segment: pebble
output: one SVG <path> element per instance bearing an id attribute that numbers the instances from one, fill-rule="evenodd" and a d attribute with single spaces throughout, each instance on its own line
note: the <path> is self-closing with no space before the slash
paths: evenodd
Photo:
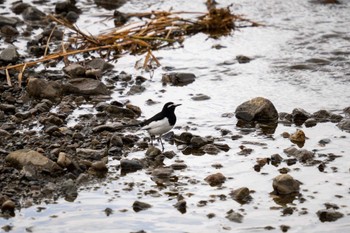
<path id="1" fill-rule="evenodd" d="M 297 144 L 298 143 L 304 144 L 305 142 L 306 137 L 304 132 L 302 130 L 298 129 L 297 129 L 295 133 L 291 134 L 290 139 L 292 142 Z"/>
<path id="2" fill-rule="evenodd" d="M 219 186 L 223 184 L 225 182 L 226 178 L 222 173 L 214 173 L 216 174 L 212 174 L 208 176 L 204 179 L 210 186 Z"/>
<path id="3" fill-rule="evenodd" d="M 294 193 L 298 193 L 300 189 L 300 182 L 296 180 L 291 176 L 288 174 L 283 174 L 279 175 L 273 179 L 273 184 L 272 184 L 274 191 L 278 194 L 282 194 L 282 195 Z"/>
<path id="4" fill-rule="evenodd" d="M 222 151 L 214 145 L 212 144 L 207 144 L 203 146 L 200 149 L 204 152 L 211 155 L 216 155 Z"/>
<path id="5" fill-rule="evenodd" d="M 6 63 L 16 62 L 19 58 L 19 54 L 18 54 L 16 46 L 10 45 L 8 47 L 1 51 L 0 56 L 0 60 L 5 62 Z"/>
<path id="6" fill-rule="evenodd" d="M 242 223 L 243 221 L 243 215 L 232 210 L 231 210 L 227 212 L 226 218 L 231 221 L 234 222 L 238 223 Z"/>
<path id="7" fill-rule="evenodd" d="M 196 77 L 193 73 L 166 73 L 168 74 L 163 74 L 162 78 L 162 82 L 164 85 L 169 83 L 175 86 L 184 86 L 189 84 L 195 81 Z"/>
<path id="8" fill-rule="evenodd" d="M 59 152 L 57 162 L 57 164 L 61 166 L 62 167 L 67 167 L 71 165 L 72 163 L 71 159 L 67 156 L 67 154 L 63 152 Z"/>
<path id="9" fill-rule="evenodd" d="M 245 204 L 251 201 L 252 199 L 251 195 L 250 194 L 250 190 L 246 187 L 242 187 L 231 191 L 230 194 L 231 197 L 239 203 L 241 204 Z"/>
<path id="10" fill-rule="evenodd" d="M 1 207 L 1 211 L 4 212 L 14 213 L 16 205 L 12 200 L 6 200 L 6 201 L 2 203 Z"/>
<path id="11" fill-rule="evenodd" d="M 179 200 L 174 206 L 179 212 L 183 214 L 186 213 L 187 204 L 185 200 Z"/>
<path id="12" fill-rule="evenodd" d="M 210 98 L 210 96 L 203 94 L 197 94 L 194 96 L 190 98 L 195 101 L 200 101 L 209 100 Z"/>
<path id="13" fill-rule="evenodd" d="M 344 214 L 340 212 L 336 211 L 333 209 L 322 209 L 324 210 L 320 210 L 316 213 L 319 218 L 320 221 L 323 222 L 333 222 L 344 216 Z"/>
<path id="14" fill-rule="evenodd" d="M 121 169 L 123 173 L 134 172 L 143 168 L 143 167 L 142 163 L 138 160 L 134 159 L 132 160 L 126 159 L 122 159 L 120 162 Z"/>
<path id="15" fill-rule="evenodd" d="M 142 211 L 148 209 L 152 207 L 153 206 L 149 204 L 144 202 L 139 201 L 135 201 L 132 206 L 134 211 L 137 212 Z"/>
<path id="16" fill-rule="evenodd" d="M 302 125 L 307 119 L 311 117 L 311 114 L 304 110 L 305 109 L 299 108 L 295 108 L 294 110 L 293 108 L 292 114 L 293 122 L 297 125 Z"/>
<path id="17" fill-rule="evenodd" d="M 277 122 L 277 121 L 279 117 L 278 113 L 275 107 L 271 101 L 265 98 L 261 97 L 256 97 L 243 103 L 238 106 L 235 111 L 235 115 L 237 119 L 242 120 L 248 122 L 256 121 L 259 122 Z"/>

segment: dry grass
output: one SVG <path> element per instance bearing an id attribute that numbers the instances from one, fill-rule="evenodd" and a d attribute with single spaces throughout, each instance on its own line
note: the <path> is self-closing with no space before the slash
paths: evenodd
<path id="1" fill-rule="evenodd" d="M 141 19 L 139 22 L 130 23 L 116 28 L 106 33 L 95 36 L 84 33 L 76 26 L 64 20 L 52 15 L 48 16 L 50 20 L 76 33 L 64 45 L 63 41 L 61 51 L 51 54 L 47 54 L 49 43 L 51 36 L 49 36 L 45 51 L 45 55 L 39 59 L 5 67 L 0 67 L 0 70 L 6 70 L 6 74 L 8 85 L 12 85 L 9 73 L 9 69 L 15 69 L 19 72 L 18 77 L 18 82 L 21 83 L 25 69 L 32 66 L 54 60 L 63 59 L 65 63 L 69 62 L 67 58 L 69 56 L 95 51 L 102 57 L 108 60 L 114 60 L 123 55 L 128 54 L 146 54 L 143 65 L 145 69 L 150 62 L 154 62 L 158 65 L 161 65 L 152 52 L 152 51 L 177 44 L 181 44 L 186 36 L 202 32 L 214 37 L 218 37 L 230 34 L 236 27 L 236 22 L 246 22 L 251 26 L 258 26 L 260 25 L 241 16 L 232 14 L 228 8 L 216 8 L 211 5 L 209 12 L 205 13 L 193 12 L 177 12 L 157 11 L 144 13 L 128 14 L 127 17 L 137 17 Z M 181 16 L 188 15 L 199 15 L 194 19 L 188 19 Z M 68 50 L 66 48 L 75 48 Z"/>

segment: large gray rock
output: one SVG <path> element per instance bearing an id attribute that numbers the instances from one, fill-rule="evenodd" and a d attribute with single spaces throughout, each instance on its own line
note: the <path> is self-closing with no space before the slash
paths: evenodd
<path id="1" fill-rule="evenodd" d="M 40 98 L 54 99 L 60 97 L 62 92 L 62 85 L 57 82 L 53 81 L 47 81 L 42 79 L 36 78 L 29 78 L 28 81 L 26 89 L 28 93 L 31 97 L 38 98 L 42 99 Z"/>
<path id="2" fill-rule="evenodd" d="M 110 92 L 106 86 L 101 81 L 87 78 L 77 78 L 70 80 L 68 84 L 66 85 L 65 86 L 65 92 L 72 94 L 87 95 L 108 95 L 111 93 Z"/>
<path id="3" fill-rule="evenodd" d="M 94 69 L 100 70 L 102 72 L 112 70 L 114 67 L 114 65 L 105 61 L 104 59 L 100 58 L 95 58 L 87 63 L 87 67 Z"/>
<path id="4" fill-rule="evenodd" d="M 33 6 L 29 6 L 31 7 L 27 7 L 22 13 L 22 16 L 24 20 L 29 21 L 34 21 L 43 20 L 46 15 L 41 11 L 35 7 Z"/>
<path id="5" fill-rule="evenodd" d="M 18 19 L 11 17 L 7 17 L 0 15 L 0 27 L 7 25 L 12 26 L 14 27 L 19 21 Z"/>
<path id="6" fill-rule="evenodd" d="M 350 118 L 346 118 L 342 119 L 337 125 L 339 129 L 340 128 L 342 130 L 346 131 L 350 131 Z"/>
<path id="7" fill-rule="evenodd" d="M 19 59 L 19 55 L 15 46 L 11 45 L 9 45 L 9 46 L 2 51 L 1 50 L 0 56 L 0 60 L 5 62 L 8 63 L 15 62 Z"/>
<path id="8" fill-rule="evenodd" d="M 10 165 L 19 169 L 21 169 L 26 166 L 33 166 L 38 169 L 42 171 L 48 172 L 53 175 L 55 173 L 61 170 L 61 169 L 57 164 L 40 153 L 39 152 L 28 149 L 23 149 L 15 151 L 14 151 L 7 155 L 5 159 L 6 162 L 10 164 Z"/>
<path id="9" fill-rule="evenodd" d="M 71 78 L 75 78 L 84 77 L 86 69 L 81 65 L 76 63 L 73 63 L 63 68 L 63 71 Z"/>
<path id="10" fill-rule="evenodd" d="M 235 112 L 236 118 L 244 121 L 251 122 L 257 121 L 258 122 L 277 122 L 278 118 L 278 113 L 276 109 L 270 100 L 267 99 L 262 97 L 257 97 L 243 103 L 236 108 Z"/>
<path id="11" fill-rule="evenodd" d="M 194 74 L 190 73 L 175 73 L 175 72 L 173 73 L 163 74 L 162 79 L 162 83 L 165 84 L 169 83 L 175 86 L 184 86 L 189 84 L 195 81 L 196 76 Z"/>
<path id="12" fill-rule="evenodd" d="M 311 114 L 304 110 L 305 109 L 299 108 L 295 108 L 294 110 L 293 108 L 292 114 L 292 118 L 294 123 L 298 125 L 302 125 L 305 121 L 311 117 Z"/>
<path id="13" fill-rule="evenodd" d="M 100 160 L 107 155 L 107 150 L 103 149 L 98 150 L 87 148 L 78 148 L 76 149 L 76 153 L 79 157 L 83 157 L 84 159 L 95 160 Z"/>
<path id="14" fill-rule="evenodd" d="M 336 211 L 333 209 L 322 209 L 324 210 L 320 210 L 316 213 L 319 218 L 320 221 L 323 222 L 333 222 L 344 216 L 344 214 L 340 212 Z"/>
<path id="15" fill-rule="evenodd" d="M 273 188 L 276 193 L 277 194 L 287 195 L 286 194 L 298 193 L 300 189 L 300 182 L 296 180 L 291 176 L 288 174 L 282 174 L 280 175 L 279 175 L 273 179 Z"/>
<path id="16" fill-rule="evenodd" d="M 120 118 L 125 118 L 123 117 L 129 118 L 133 118 L 137 117 L 137 114 L 136 114 L 131 110 L 127 108 L 124 108 L 113 105 L 109 105 L 105 107 L 105 111 L 112 115 L 113 115 Z"/>

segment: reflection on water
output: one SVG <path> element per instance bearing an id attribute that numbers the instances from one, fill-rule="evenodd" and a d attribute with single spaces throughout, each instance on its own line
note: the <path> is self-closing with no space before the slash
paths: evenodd
<path id="1" fill-rule="evenodd" d="M 349 151 L 348 134 L 342 132 L 332 123 L 322 123 L 313 128 L 302 128 L 308 138 L 303 148 L 325 154 L 332 153 L 342 156 L 326 166 L 322 173 L 314 166 L 304 166 L 298 163 L 289 167 L 291 175 L 303 183 L 300 198 L 287 200 L 295 211 L 291 215 L 283 216 L 280 201 L 270 196 L 272 189 L 272 179 L 279 174 L 277 167 L 265 165 L 259 173 L 253 170 L 256 159 L 277 153 L 286 158 L 283 150 L 291 145 L 290 141 L 279 136 L 283 132 L 294 132 L 295 128 L 279 125 L 270 138 L 254 130 L 243 134 L 236 126 L 236 118 L 222 118 L 223 113 L 232 113 L 239 104 L 254 97 L 262 96 L 271 100 L 279 112 L 291 112 L 292 108 L 301 107 L 310 112 L 325 109 L 338 111 L 348 106 L 350 97 L 349 76 L 349 40 L 350 2 L 344 1 L 339 5 L 312 4 L 308 1 L 264 1 L 240 0 L 234 2 L 232 8 L 234 12 L 246 15 L 250 19 L 265 23 L 265 27 L 241 29 L 219 40 L 210 39 L 205 35 L 196 35 L 186 39 L 182 48 L 154 51 L 164 67 L 173 67 L 175 71 L 193 72 L 197 77 L 196 82 L 184 87 L 163 87 L 160 81 L 164 69 L 156 70 L 152 80 L 144 84 L 148 90 L 141 95 L 122 97 L 141 107 L 145 117 L 155 114 L 154 106 L 145 105 L 147 99 L 181 102 L 182 106 L 177 109 L 179 129 L 174 131 L 179 134 L 187 125 L 194 134 L 219 138 L 231 148 L 228 152 L 222 152 L 217 155 L 202 154 L 195 156 L 179 151 L 175 145 L 166 144 L 166 150 L 175 150 L 176 158 L 165 160 L 167 166 L 179 161 L 187 165 L 186 169 L 174 171 L 177 180 L 164 187 L 159 187 L 144 170 L 121 176 L 117 166 L 119 161 L 110 161 L 110 176 L 116 178 L 104 183 L 95 185 L 81 192 L 75 202 L 70 203 L 60 200 L 55 204 L 43 204 L 40 212 L 36 206 L 18 211 L 14 219 L 0 219 L 0 226 L 8 225 L 13 226 L 13 232 L 129 232 L 142 230 L 149 232 L 254 232 L 272 228 L 271 232 L 279 232 L 282 224 L 290 226 L 289 232 L 310 232 L 349 231 L 349 187 L 346 181 L 350 179 L 347 155 Z M 167 9 L 194 11 L 206 11 L 202 0 L 195 4 L 190 1 L 138 1 L 134 0 L 123 6 L 120 11 L 137 11 Z M 334 223 L 320 223 L 316 216 L 317 211 L 324 208 L 325 202 L 336 203 L 345 216 Z M 243 206 L 227 197 L 231 190 L 245 186 L 253 190 L 251 203 Z M 117 61 L 116 71 L 124 70 L 134 75 L 140 74 L 132 68 L 140 57 L 127 56 Z M 222 188 L 213 188 L 205 183 L 204 177 L 219 171 L 228 178 Z M 84 15 L 78 22 L 81 28 L 96 32 L 108 25 L 90 25 L 96 18 Z M 247 145 L 253 152 L 247 156 L 239 155 L 241 141 L 256 141 L 265 145 Z M 132 204 L 136 199 L 151 204 L 153 208 L 135 213 L 132 209 Z M 243 215 L 243 224 L 231 222 L 224 217 L 232 209 Z M 187 201 L 187 211 L 184 215 L 174 207 L 180 194 Z M 195 102 L 190 98 L 198 93 L 210 96 L 210 100 Z M 236 55 L 244 55 L 253 59 L 250 63 L 240 64 L 236 61 Z M 332 142 L 322 147 L 317 142 L 325 137 Z M 141 152 L 128 155 L 128 159 L 145 156 Z M 232 134 L 222 138 L 220 129 L 229 130 Z M 230 136 L 241 133 L 242 139 L 232 140 Z M 112 215 L 106 216 L 105 208 L 113 209 Z M 219 1 L 222 6 L 230 5 L 232 1 Z M 95 7 L 90 7 L 89 12 L 97 13 Z M 119 93 L 114 93 L 114 98 L 120 100 Z M 80 6 L 84 8 L 84 1 L 79 1 Z"/>

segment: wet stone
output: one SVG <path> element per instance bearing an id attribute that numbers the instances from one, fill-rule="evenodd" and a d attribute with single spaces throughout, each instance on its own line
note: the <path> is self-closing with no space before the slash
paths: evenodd
<path id="1" fill-rule="evenodd" d="M 250 190 L 246 187 L 242 187 L 231 191 L 230 194 L 231 197 L 239 203 L 241 204 L 245 204 L 251 201 L 252 199 L 251 195 L 250 194 Z"/>
<path id="2" fill-rule="evenodd" d="M 291 134 L 290 138 L 291 142 L 296 143 L 299 147 L 299 145 L 302 146 L 304 145 L 306 137 L 305 138 L 305 134 L 302 130 L 298 129 L 297 129 L 295 133 Z"/>
<path id="3" fill-rule="evenodd" d="M 291 176 L 288 174 L 282 174 L 280 175 L 279 175 L 273 179 L 273 185 L 272 183 L 273 188 L 277 195 L 278 194 L 282 194 L 282 195 L 294 193 L 298 193 L 300 188 L 300 182 L 296 180 Z"/>
<path id="4" fill-rule="evenodd" d="M 105 111 L 109 113 L 118 117 L 122 118 L 126 117 L 127 118 L 134 118 L 138 116 L 131 110 L 126 108 L 119 107 L 114 105 L 108 105 L 107 107 L 106 105 Z"/>
<path id="5" fill-rule="evenodd" d="M 71 165 L 72 163 L 71 159 L 70 159 L 66 153 L 62 152 L 60 152 L 58 156 L 57 163 L 59 165 L 62 167 L 67 167 Z"/>
<path id="6" fill-rule="evenodd" d="M 1 105 L 0 103 L 0 110 L 2 110 L 5 114 L 9 114 L 13 113 L 12 114 L 16 112 L 16 107 L 14 105 L 10 104 L 6 104 L 2 103 Z"/>
<path id="7" fill-rule="evenodd" d="M 104 8 L 108 10 L 114 10 L 119 8 L 123 6 L 127 1 L 125 0 L 112 0 L 114 1 L 106 0 L 94 0 L 94 1 L 96 5 Z"/>
<path id="8" fill-rule="evenodd" d="M 207 144 L 203 146 L 199 149 L 206 153 L 212 155 L 216 155 L 221 152 L 219 148 L 216 148 L 218 147 L 212 144 Z"/>
<path id="9" fill-rule="evenodd" d="M 97 133 L 105 131 L 111 132 L 118 131 L 122 125 L 123 124 L 117 123 L 114 123 L 110 124 L 106 124 L 97 126 L 92 129 L 93 132 Z"/>
<path id="10" fill-rule="evenodd" d="M 305 109 L 299 108 L 295 108 L 295 110 L 294 108 L 292 112 L 293 122 L 297 125 L 302 125 L 307 119 L 311 117 L 311 114 L 304 110 Z"/>
<path id="11" fill-rule="evenodd" d="M 128 90 L 127 95 L 132 95 L 139 94 L 145 91 L 147 89 L 143 86 L 139 85 L 133 85 L 132 87 L 131 85 L 129 92 Z"/>
<path id="12" fill-rule="evenodd" d="M 331 113 L 329 111 L 325 110 L 320 110 L 316 112 L 311 115 L 311 117 L 315 118 L 318 122 L 325 122 L 329 121 L 329 119 L 331 115 Z"/>
<path id="13" fill-rule="evenodd" d="M 46 81 L 42 79 L 36 78 L 29 78 L 27 82 L 27 86 L 26 89 L 28 93 L 31 97 L 42 99 L 45 98 L 50 99 L 54 99 L 60 97 L 62 92 L 62 85 L 56 82 L 52 81 Z"/>
<path id="14" fill-rule="evenodd" d="M 104 211 L 106 215 L 107 216 L 111 216 L 109 215 L 113 214 L 113 210 L 111 208 L 107 207 Z"/>
<path id="15" fill-rule="evenodd" d="M 11 37 L 17 36 L 19 33 L 19 32 L 16 28 L 9 25 L 4 25 L 6 26 L 1 27 L 1 32 L 4 36 Z"/>
<path id="16" fill-rule="evenodd" d="M 139 201 L 135 201 L 132 206 L 133 210 L 136 212 L 142 211 L 148 209 L 152 207 L 150 204 L 143 202 Z"/>
<path id="17" fill-rule="evenodd" d="M 126 107 L 128 109 L 129 109 L 134 112 L 137 116 L 138 117 L 140 116 L 142 112 L 140 108 L 140 107 L 130 104 L 126 104 L 125 108 Z"/>
<path id="18" fill-rule="evenodd" d="M 292 122 L 293 119 L 292 114 L 290 114 L 285 112 L 281 112 L 280 111 L 279 116 L 280 121 L 285 122 Z"/>
<path id="19" fill-rule="evenodd" d="M 283 158 L 278 154 L 273 154 L 272 156 L 271 154 L 270 160 L 271 158 L 271 162 L 273 165 L 277 165 L 280 164 L 283 160 Z"/>
<path id="20" fill-rule="evenodd" d="M 330 143 L 332 141 L 330 139 L 326 138 L 325 139 L 321 139 L 318 143 L 322 145 L 325 145 Z"/>
<path id="21" fill-rule="evenodd" d="M 99 71 L 103 72 L 108 71 L 113 69 L 114 67 L 114 65 L 105 61 L 104 59 L 100 58 L 94 58 L 96 59 L 92 59 L 89 63 L 88 61 L 87 66 L 90 68 L 101 70 Z"/>
<path id="22" fill-rule="evenodd" d="M 195 136 L 191 138 L 190 143 L 194 148 L 199 148 L 207 144 L 208 144 L 208 140 L 205 139 L 205 138 L 197 136 Z"/>
<path id="23" fill-rule="evenodd" d="M 53 175 L 57 172 L 61 170 L 61 169 L 57 164 L 40 153 L 32 150 L 26 149 L 21 149 L 23 150 L 19 150 L 11 152 L 10 154 L 6 156 L 6 161 L 14 167 L 22 169 L 25 166 L 29 165 L 34 166 L 39 169 L 50 173 Z"/>
<path id="24" fill-rule="evenodd" d="M 195 81 L 196 77 L 193 73 L 169 73 L 167 74 L 163 74 L 162 78 L 162 82 L 163 84 L 167 84 L 169 83 L 175 86 L 184 86 L 189 84 Z"/>
<path id="25" fill-rule="evenodd" d="M 223 184 L 225 182 L 226 178 L 222 173 L 214 173 L 216 174 L 212 174 L 208 176 L 204 179 L 210 186 L 219 186 Z"/>
<path id="26" fill-rule="evenodd" d="M 77 186 L 73 180 L 71 179 L 67 179 L 69 180 L 64 181 L 61 187 L 61 191 L 64 195 L 65 200 L 69 202 L 72 202 L 77 198 L 78 194 L 78 190 Z"/>
<path id="27" fill-rule="evenodd" d="M 155 158 L 157 156 L 161 154 L 161 150 L 159 148 L 152 146 L 151 146 L 147 149 L 146 154 L 146 156 L 151 158 Z"/>
<path id="28" fill-rule="evenodd" d="M 76 150 L 76 154 L 80 157 L 81 157 L 85 159 L 94 160 L 100 160 L 104 157 L 106 156 L 107 150 L 103 149 L 98 150 L 94 149 L 86 148 L 77 148 Z"/>
<path id="29" fill-rule="evenodd" d="M 0 27 L 8 25 L 9 26 L 15 27 L 16 25 L 19 21 L 19 20 L 13 17 L 8 17 L 1 15 L 0 16 Z"/>
<path id="30" fill-rule="evenodd" d="M 290 228 L 290 226 L 285 225 L 281 225 L 280 228 L 282 232 L 287 232 Z"/>
<path id="31" fill-rule="evenodd" d="M 11 136 L 12 134 L 7 131 L 3 129 L 0 129 L 0 138 L 7 138 Z"/>
<path id="32" fill-rule="evenodd" d="M 38 21 L 43 20 L 46 15 L 41 11 L 35 7 L 33 6 L 29 6 L 22 12 L 22 16 L 25 21 Z"/>
<path id="33" fill-rule="evenodd" d="M 6 63 L 16 62 L 19 58 L 19 54 L 18 54 L 16 46 L 10 45 L 8 47 L 1 51 L 0 56 L 0 60 Z"/>
<path id="34" fill-rule="evenodd" d="M 134 172 L 143 168 L 143 167 L 142 163 L 138 160 L 134 159 L 135 160 L 122 159 L 120 162 L 121 169 L 123 173 Z"/>
<path id="35" fill-rule="evenodd" d="M 306 162 L 310 160 L 313 160 L 315 153 L 311 151 L 309 151 L 305 149 L 300 149 L 295 152 L 293 156 L 294 156 L 301 162 Z"/>
<path id="36" fill-rule="evenodd" d="M 74 4 L 69 1 L 66 1 L 62 2 L 57 2 L 55 6 L 55 13 L 58 14 L 67 13 L 71 11 L 75 12 L 79 14 L 81 13 L 81 10 L 77 8 Z"/>
<path id="37" fill-rule="evenodd" d="M 118 133 L 114 133 L 111 138 L 110 141 L 110 145 L 115 145 L 113 146 L 121 147 L 123 146 L 123 142 L 122 137 L 119 136 Z"/>
<path id="38" fill-rule="evenodd" d="M 209 100 L 210 98 L 210 96 L 203 94 L 197 94 L 194 96 L 190 98 L 195 101 L 200 101 Z"/>
<path id="39" fill-rule="evenodd" d="M 87 95 L 108 95 L 111 93 L 110 92 L 104 83 L 98 80 L 86 78 L 77 78 L 69 80 L 69 85 L 65 85 L 65 92 L 72 94 Z"/>
<path id="40" fill-rule="evenodd" d="M 84 77 L 85 75 L 85 69 L 82 65 L 75 63 L 73 63 L 63 68 L 63 70 L 67 75 L 68 73 L 69 77 L 74 78 Z"/>
<path id="41" fill-rule="evenodd" d="M 183 214 L 186 213 L 187 204 L 185 200 L 179 200 L 174 206 L 179 212 Z"/>
<path id="42" fill-rule="evenodd" d="M 231 210 L 227 212 L 226 218 L 231 221 L 234 222 L 238 223 L 242 223 L 243 221 L 243 215 L 232 210 Z"/>
<path id="43" fill-rule="evenodd" d="M 236 108 L 235 113 L 237 119 L 242 120 L 248 122 L 256 121 L 259 122 L 277 122 L 278 118 L 278 113 L 271 101 L 262 97 L 257 97 L 243 103 Z"/>
<path id="44" fill-rule="evenodd" d="M 243 55 L 237 55 L 236 58 L 238 62 L 238 63 L 242 64 L 249 63 L 252 59 L 247 56 Z"/>
<path id="45" fill-rule="evenodd" d="M 344 216 L 344 214 L 340 212 L 336 211 L 332 209 L 323 209 L 325 210 L 320 210 L 316 213 L 319 218 L 320 221 L 323 222 L 333 222 Z"/>
<path id="46" fill-rule="evenodd" d="M 349 133 L 350 129 L 350 119 L 346 118 L 342 119 L 337 125 L 339 129 L 340 128 L 341 130 L 348 131 Z"/>
<path id="47" fill-rule="evenodd" d="M 191 140 L 193 136 L 190 132 L 184 132 L 182 133 L 178 136 L 176 136 L 177 141 L 185 144 L 190 144 Z"/>
<path id="48" fill-rule="evenodd" d="M 174 171 L 172 168 L 157 168 L 152 171 L 152 176 L 160 178 L 169 178 Z"/>
<path id="49" fill-rule="evenodd" d="M 15 204 L 12 200 L 7 200 L 3 202 L 1 206 L 1 211 L 4 212 L 14 213 L 16 205 Z"/>
<path id="50" fill-rule="evenodd" d="M 305 127 L 309 128 L 312 127 L 316 126 L 317 124 L 317 120 L 314 118 L 311 118 L 307 119 L 304 123 Z"/>
<path id="51" fill-rule="evenodd" d="M 187 168 L 187 165 L 184 163 L 175 163 L 171 165 L 171 168 L 175 170 L 182 170 Z"/>
<path id="52" fill-rule="evenodd" d="M 106 163 L 103 161 L 97 161 L 93 163 L 92 164 L 90 168 L 93 172 L 96 172 L 101 174 L 102 173 L 106 173 L 108 170 Z"/>

